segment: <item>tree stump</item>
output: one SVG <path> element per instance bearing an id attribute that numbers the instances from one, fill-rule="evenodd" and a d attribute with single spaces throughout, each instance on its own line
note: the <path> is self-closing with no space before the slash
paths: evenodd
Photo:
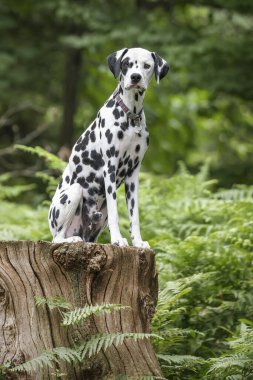
<path id="1" fill-rule="evenodd" d="M 74 243 L 55 244 L 47 242 L 18 241 L 8 242 L 1 241 L 0 246 L 0 364 L 10 361 L 14 366 L 38 356 L 44 351 L 59 346 L 73 346 L 76 342 L 98 333 L 131 332 L 150 332 L 150 322 L 155 310 L 157 299 L 158 285 L 153 251 L 128 247 L 120 247 L 109 245 Z M 163 377 L 152 346 L 149 339 L 134 341 L 129 339 L 119 346 L 113 346 L 84 363 L 83 368 L 74 368 L 70 365 L 60 363 L 58 370 L 67 374 L 63 379 L 73 380 L 86 379 L 90 380 L 115 379 L 120 375 L 133 377 L 146 376 Z M 81 307 L 88 304 L 116 303 L 132 307 L 91 318 L 83 324 L 66 329 L 61 326 L 61 316 L 58 310 L 50 310 L 46 307 L 36 307 L 34 296 L 50 297 L 61 296 L 75 307 Z M 40 373 L 32 374 L 27 373 L 11 374 L 10 379 L 28 380 L 56 379 L 51 368 L 43 368 Z"/>

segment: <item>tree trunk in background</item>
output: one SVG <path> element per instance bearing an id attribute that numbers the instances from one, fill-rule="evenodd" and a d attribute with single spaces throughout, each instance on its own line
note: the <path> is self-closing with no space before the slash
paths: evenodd
<path id="1" fill-rule="evenodd" d="M 65 73 L 64 84 L 63 107 L 64 107 L 63 114 L 63 118 L 62 127 L 60 133 L 60 140 L 61 146 L 72 147 L 74 130 L 74 117 L 76 109 L 77 103 L 77 97 L 79 77 L 82 64 L 82 50 L 71 48 L 67 48 L 66 53 Z"/>
<path id="2" fill-rule="evenodd" d="M 151 250 L 109 245 L 75 243 L 55 244 L 44 242 L 16 241 L 14 242 L 0 242 L 0 364 L 9 361 L 16 365 L 40 355 L 44 350 L 59 346 L 72 346 L 76 342 L 86 339 L 93 334 L 119 332 L 149 332 L 150 322 L 155 310 L 158 288 L 154 254 Z M 113 346 L 85 363 L 83 368 L 74 368 L 70 365 L 60 364 L 58 369 L 68 375 L 62 379 L 74 380 L 85 379 L 89 380 L 114 379 L 119 375 L 137 376 L 162 376 L 154 351 L 149 339 L 139 340 L 140 341 L 126 340 L 119 347 Z M 52 297 L 57 295 L 61 296 L 75 307 L 81 307 L 87 304 L 116 303 L 131 306 L 131 308 L 92 318 L 80 325 L 66 329 L 60 326 L 61 318 L 59 311 L 55 309 L 51 311 L 46 307 L 35 307 L 34 296 Z M 32 380 L 55 379 L 52 369 L 43 368 L 40 373 L 11 375 L 7 379 Z"/>

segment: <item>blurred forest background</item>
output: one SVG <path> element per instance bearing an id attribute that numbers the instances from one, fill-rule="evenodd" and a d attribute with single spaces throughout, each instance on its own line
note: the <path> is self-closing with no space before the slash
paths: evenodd
<path id="1" fill-rule="evenodd" d="M 253 271 L 252 267 L 253 237 L 253 138 L 253 2 L 249 0 L 131 0 L 127 1 L 77 0 L 1 0 L 0 7 L 0 198 L 0 239 L 51 239 L 47 224 L 48 205 L 64 164 L 57 158 L 66 159 L 73 143 L 93 119 L 100 107 L 115 88 L 116 83 L 107 66 L 106 57 L 112 52 L 125 47 L 141 47 L 157 52 L 168 61 L 171 70 L 159 85 L 152 81 L 147 92 L 144 106 L 150 134 L 150 146 L 143 163 L 140 185 L 140 209 L 143 237 L 150 242 L 157 255 L 157 263 L 160 276 L 160 293 L 157 313 L 153 322 L 153 331 L 162 335 L 164 340 L 155 344 L 166 378 L 175 380 L 190 379 L 253 380 Z M 119 190 L 119 203 L 121 227 L 124 236 L 128 236 L 128 221 L 123 192 Z M 100 241 L 108 243 L 108 236 L 105 232 Z"/>

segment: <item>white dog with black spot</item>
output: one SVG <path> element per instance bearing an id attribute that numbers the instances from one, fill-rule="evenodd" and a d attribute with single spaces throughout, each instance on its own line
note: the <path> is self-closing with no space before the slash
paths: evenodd
<path id="1" fill-rule="evenodd" d="M 79 241 L 94 242 L 102 230 L 108 225 L 110 231 L 111 243 L 121 246 L 126 246 L 129 242 L 120 234 L 116 190 L 124 181 L 126 198 L 130 221 L 130 231 L 133 245 L 137 247 L 149 248 L 148 242 L 142 240 L 140 230 L 138 206 L 138 176 L 142 160 L 149 143 L 149 134 L 147 129 L 143 106 L 144 95 L 153 72 L 158 83 L 167 73 L 169 69 L 168 63 L 156 53 L 140 48 L 125 49 L 112 53 L 108 58 L 108 64 L 110 69 L 119 82 L 115 91 L 99 111 L 95 120 L 84 132 L 74 146 L 67 166 L 53 198 L 49 213 L 49 223 L 53 238 L 53 242 L 74 242 Z"/>

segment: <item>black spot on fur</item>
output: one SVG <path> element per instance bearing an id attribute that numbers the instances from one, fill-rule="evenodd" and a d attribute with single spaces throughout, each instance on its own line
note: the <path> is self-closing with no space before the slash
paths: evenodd
<path id="1" fill-rule="evenodd" d="M 90 139 L 92 143 L 93 141 L 93 144 L 96 140 L 95 132 L 93 130 L 90 135 Z"/>
<path id="2" fill-rule="evenodd" d="M 140 150 L 140 145 L 138 145 L 140 144 L 136 145 L 135 151 L 137 154 Z"/>
<path id="3" fill-rule="evenodd" d="M 87 202 L 86 202 L 89 207 L 90 205 L 90 207 L 95 205 L 96 203 L 96 201 L 92 198 L 88 198 Z"/>
<path id="4" fill-rule="evenodd" d="M 125 177 L 126 171 L 124 168 L 119 174 L 120 177 Z"/>
<path id="5" fill-rule="evenodd" d="M 129 123 L 127 122 L 122 122 L 120 126 L 120 128 L 124 131 L 126 131 L 128 129 L 129 125 Z"/>
<path id="6" fill-rule="evenodd" d="M 122 131 L 120 131 L 122 130 L 118 131 L 117 135 L 119 137 L 117 138 L 121 140 L 122 138 L 123 140 L 124 135 Z"/>
<path id="7" fill-rule="evenodd" d="M 88 191 L 89 195 L 94 196 L 98 191 L 96 187 L 92 187 L 88 189 Z"/>
<path id="8" fill-rule="evenodd" d="M 128 155 L 124 160 L 124 165 L 126 165 L 130 157 Z"/>
<path id="9" fill-rule="evenodd" d="M 134 208 L 135 202 L 135 201 L 132 197 L 131 202 L 131 207 Z"/>
<path id="10" fill-rule="evenodd" d="M 111 156 L 113 157 L 115 154 L 115 148 L 113 145 L 110 149 Z"/>
<path id="11" fill-rule="evenodd" d="M 82 166 L 80 165 L 79 164 L 76 168 L 76 173 L 80 173 L 82 170 Z"/>
<path id="12" fill-rule="evenodd" d="M 70 177 L 68 176 L 67 175 L 65 179 L 67 183 L 68 185 L 70 181 Z"/>
<path id="13" fill-rule="evenodd" d="M 104 161 L 100 153 L 97 153 L 96 150 L 92 150 L 91 153 L 91 159 L 92 159 L 90 163 L 90 166 L 95 170 L 97 170 L 104 166 Z"/>
<path id="14" fill-rule="evenodd" d="M 135 184 L 133 183 L 131 183 L 130 190 L 133 192 L 135 188 Z"/>
<path id="15" fill-rule="evenodd" d="M 116 192 L 113 192 L 113 199 L 116 200 Z"/>
<path id="16" fill-rule="evenodd" d="M 126 74 L 128 70 L 129 64 L 129 58 L 126 58 L 122 61 L 121 66 L 121 70 L 123 75 L 127 75 Z"/>
<path id="17" fill-rule="evenodd" d="M 111 194 L 112 192 L 112 187 L 110 184 L 107 189 L 108 194 Z"/>
<path id="18" fill-rule="evenodd" d="M 138 101 L 138 93 L 135 93 L 135 101 Z"/>
<path id="19" fill-rule="evenodd" d="M 73 158 L 73 161 L 76 165 L 80 163 L 80 159 L 76 154 Z"/>
<path id="20" fill-rule="evenodd" d="M 75 172 L 73 172 L 72 177 L 70 184 L 72 185 L 75 181 L 77 177 L 77 173 Z"/>
<path id="21" fill-rule="evenodd" d="M 124 115 L 124 111 L 122 109 L 120 112 L 120 116 L 123 117 Z"/>
<path id="22" fill-rule="evenodd" d="M 96 127 L 96 123 L 95 120 L 91 127 L 92 132 Z"/>
<path id="23" fill-rule="evenodd" d="M 63 180 L 62 178 L 58 186 L 59 190 L 60 189 L 62 188 Z"/>
<path id="24" fill-rule="evenodd" d="M 114 106 L 115 102 L 115 100 L 113 99 L 111 99 L 107 102 L 106 107 L 110 108 Z"/>
<path id="25" fill-rule="evenodd" d="M 101 125 L 103 129 L 105 126 L 105 120 L 104 117 L 101 121 Z"/>
<path id="26" fill-rule="evenodd" d="M 113 136 L 113 134 L 109 131 L 111 130 L 107 129 L 105 135 L 107 139 L 109 145 L 111 143 Z"/>
<path id="27" fill-rule="evenodd" d="M 118 109 L 116 108 L 113 110 L 113 114 L 116 120 L 120 118 L 120 113 Z"/>
<path id="28" fill-rule="evenodd" d="M 115 173 L 114 172 L 110 174 L 110 178 L 111 182 L 115 182 L 116 177 L 115 179 Z"/>
<path id="29" fill-rule="evenodd" d="M 110 174 L 114 172 L 115 172 L 115 165 L 109 165 L 108 163 L 108 173 Z"/>
<path id="30" fill-rule="evenodd" d="M 80 177 L 77 179 L 77 183 L 78 183 L 84 188 L 88 188 L 89 186 L 90 185 L 86 182 L 84 177 Z"/>
<path id="31" fill-rule="evenodd" d="M 119 122 L 114 122 L 115 127 L 116 126 L 119 126 Z"/>
<path id="32" fill-rule="evenodd" d="M 88 180 L 86 181 L 90 183 L 94 181 L 95 177 L 95 173 L 93 172 L 92 172 L 87 176 L 86 180 Z"/>
<path id="33" fill-rule="evenodd" d="M 65 204 L 68 198 L 68 197 L 65 193 L 63 196 L 61 196 L 60 202 L 63 206 Z"/>

